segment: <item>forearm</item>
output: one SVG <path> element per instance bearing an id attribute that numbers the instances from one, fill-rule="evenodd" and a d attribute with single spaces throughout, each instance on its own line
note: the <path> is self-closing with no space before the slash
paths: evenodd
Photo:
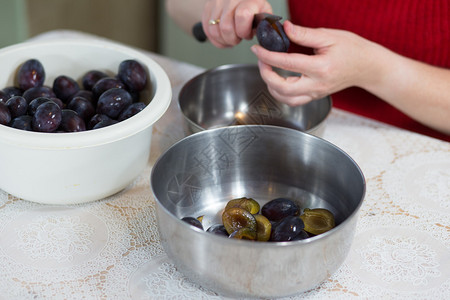
<path id="1" fill-rule="evenodd" d="M 362 82 L 359 86 L 365 89 L 394 106 L 416 120 L 430 127 L 450 135 L 450 70 L 436 67 L 401 56 L 375 44 L 374 44 L 371 58 L 367 61 L 368 67 L 368 72 Z"/>
<path id="2" fill-rule="evenodd" d="M 192 28 L 196 22 L 201 21 L 202 17 L 203 10 L 206 0 L 166 0 L 165 4 L 166 6 L 166 10 L 169 15 L 175 22 L 181 28 L 188 34 L 192 34 Z"/>

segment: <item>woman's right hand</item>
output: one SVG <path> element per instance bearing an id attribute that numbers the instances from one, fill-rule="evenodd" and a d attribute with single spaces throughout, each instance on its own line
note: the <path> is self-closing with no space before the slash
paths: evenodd
<path id="1" fill-rule="evenodd" d="M 254 34 L 252 26 L 254 15 L 258 13 L 272 13 L 272 6 L 265 0 L 208 0 L 205 4 L 202 16 L 202 23 L 204 31 L 209 41 L 215 46 L 219 48 L 225 48 L 234 46 L 240 43 L 242 39 L 252 39 Z M 216 24 L 210 24 L 210 20 L 221 20 Z"/>

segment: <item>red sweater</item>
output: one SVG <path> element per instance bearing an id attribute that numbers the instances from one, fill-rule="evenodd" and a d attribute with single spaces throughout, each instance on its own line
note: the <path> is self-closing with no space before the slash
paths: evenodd
<path id="1" fill-rule="evenodd" d="M 450 69 L 450 0 L 289 0 L 290 18 L 293 23 L 312 28 L 319 27 L 341 29 L 351 31 L 361 36 L 384 46 L 401 55 L 433 65 Z M 412 131 L 449 141 L 450 136 L 435 131 L 415 121 L 397 109 L 364 90 L 357 88 L 350 88 L 332 95 L 333 106 Z M 295 51 L 304 51 L 304 49 L 294 47 Z"/>

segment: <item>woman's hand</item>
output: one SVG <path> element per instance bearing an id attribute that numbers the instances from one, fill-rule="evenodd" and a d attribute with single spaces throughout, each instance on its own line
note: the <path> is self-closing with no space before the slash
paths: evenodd
<path id="1" fill-rule="evenodd" d="M 252 26 L 254 15 L 261 12 L 272 13 L 271 5 L 265 0 L 208 0 L 205 4 L 202 16 L 202 23 L 204 31 L 209 41 L 216 47 L 221 48 L 231 47 L 239 44 L 242 39 L 251 39 L 253 36 L 253 31 Z M 220 20 L 218 24 L 210 24 L 210 20 Z"/>
<path id="2" fill-rule="evenodd" d="M 310 55 L 295 53 L 277 53 L 268 51 L 259 46 L 253 46 L 252 50 L 258 56 L 261 76 L 267 84 L 270 92 L 278 100 L 293 106 L 303 104 L 351 86 L 359 85 L 360 81 L 369 80 L 368 63 L 370 51 L 374 44 L 355 34 L 346 31 L 320 28 L 315 29 L 296 26 L 285 20 L 284 25 L 285 31 L 292 43 L 312 48 L 316 54 Z M 302 74 L 301 76 L 282 77 L 272 70 L 272 66 Z"/>

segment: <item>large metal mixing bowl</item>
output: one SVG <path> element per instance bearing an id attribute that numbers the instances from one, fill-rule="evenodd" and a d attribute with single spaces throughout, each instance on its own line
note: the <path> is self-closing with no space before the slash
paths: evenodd
<path id="1" fill-rule="evenodd" d="M 324 123 L 332 108 L 332 102 L 330 97 L 325 97 L 300 106 L 292 107 L 275 100 L 268 91 L 266 85 L 260 75 L 257 65 L 249 64 L 238 64 L 234 65 L 225 65 L 207 71 L 193 78 L 185 84 L 180 92 L 178 100 L 180 108 L 185 117 L 189 133 L 215 128 L 233 125 L 251 124 L 272 125 L 291 128 L 321 136 L 324 128 Z M 287 76 L 285 71 L 277 71 L 283 76 Z"/>
<path id="2" fill-rule="evenodd" d="M 313 288 L 329 277 L 340 267 L 347 255 L 353 239 L 359 209 L 365 195 L 365 179 L 359 167 L 346 153 L 327 141 L 299 131 L 275 126 L 248 125 L 227 127 L 205 131 L 186 137 L 167 150 L 159 159 L 152 170 L 151 185 L 157 204 L 157 222 L 162 244 L 167 254 L 181 272 L 194 282 L 226 296 L 239 297 L 275 297 L 288 296 Z M 229 239 L 206 232 L 189 225 L 180 219 L 186 216 L 204 216 L 203 225 L 206 230 L 212 224 L 221 222 L 221 214 L 226 202 L 234 198 L 243 196 L 255 198 L 261 205 L 274 198 L 287 197 L 294 200 L 303 208 L 327 208 L 335 214 L 337 226 L 326 233 L 304 240 L 289 242 L 257 242 Z"/>

